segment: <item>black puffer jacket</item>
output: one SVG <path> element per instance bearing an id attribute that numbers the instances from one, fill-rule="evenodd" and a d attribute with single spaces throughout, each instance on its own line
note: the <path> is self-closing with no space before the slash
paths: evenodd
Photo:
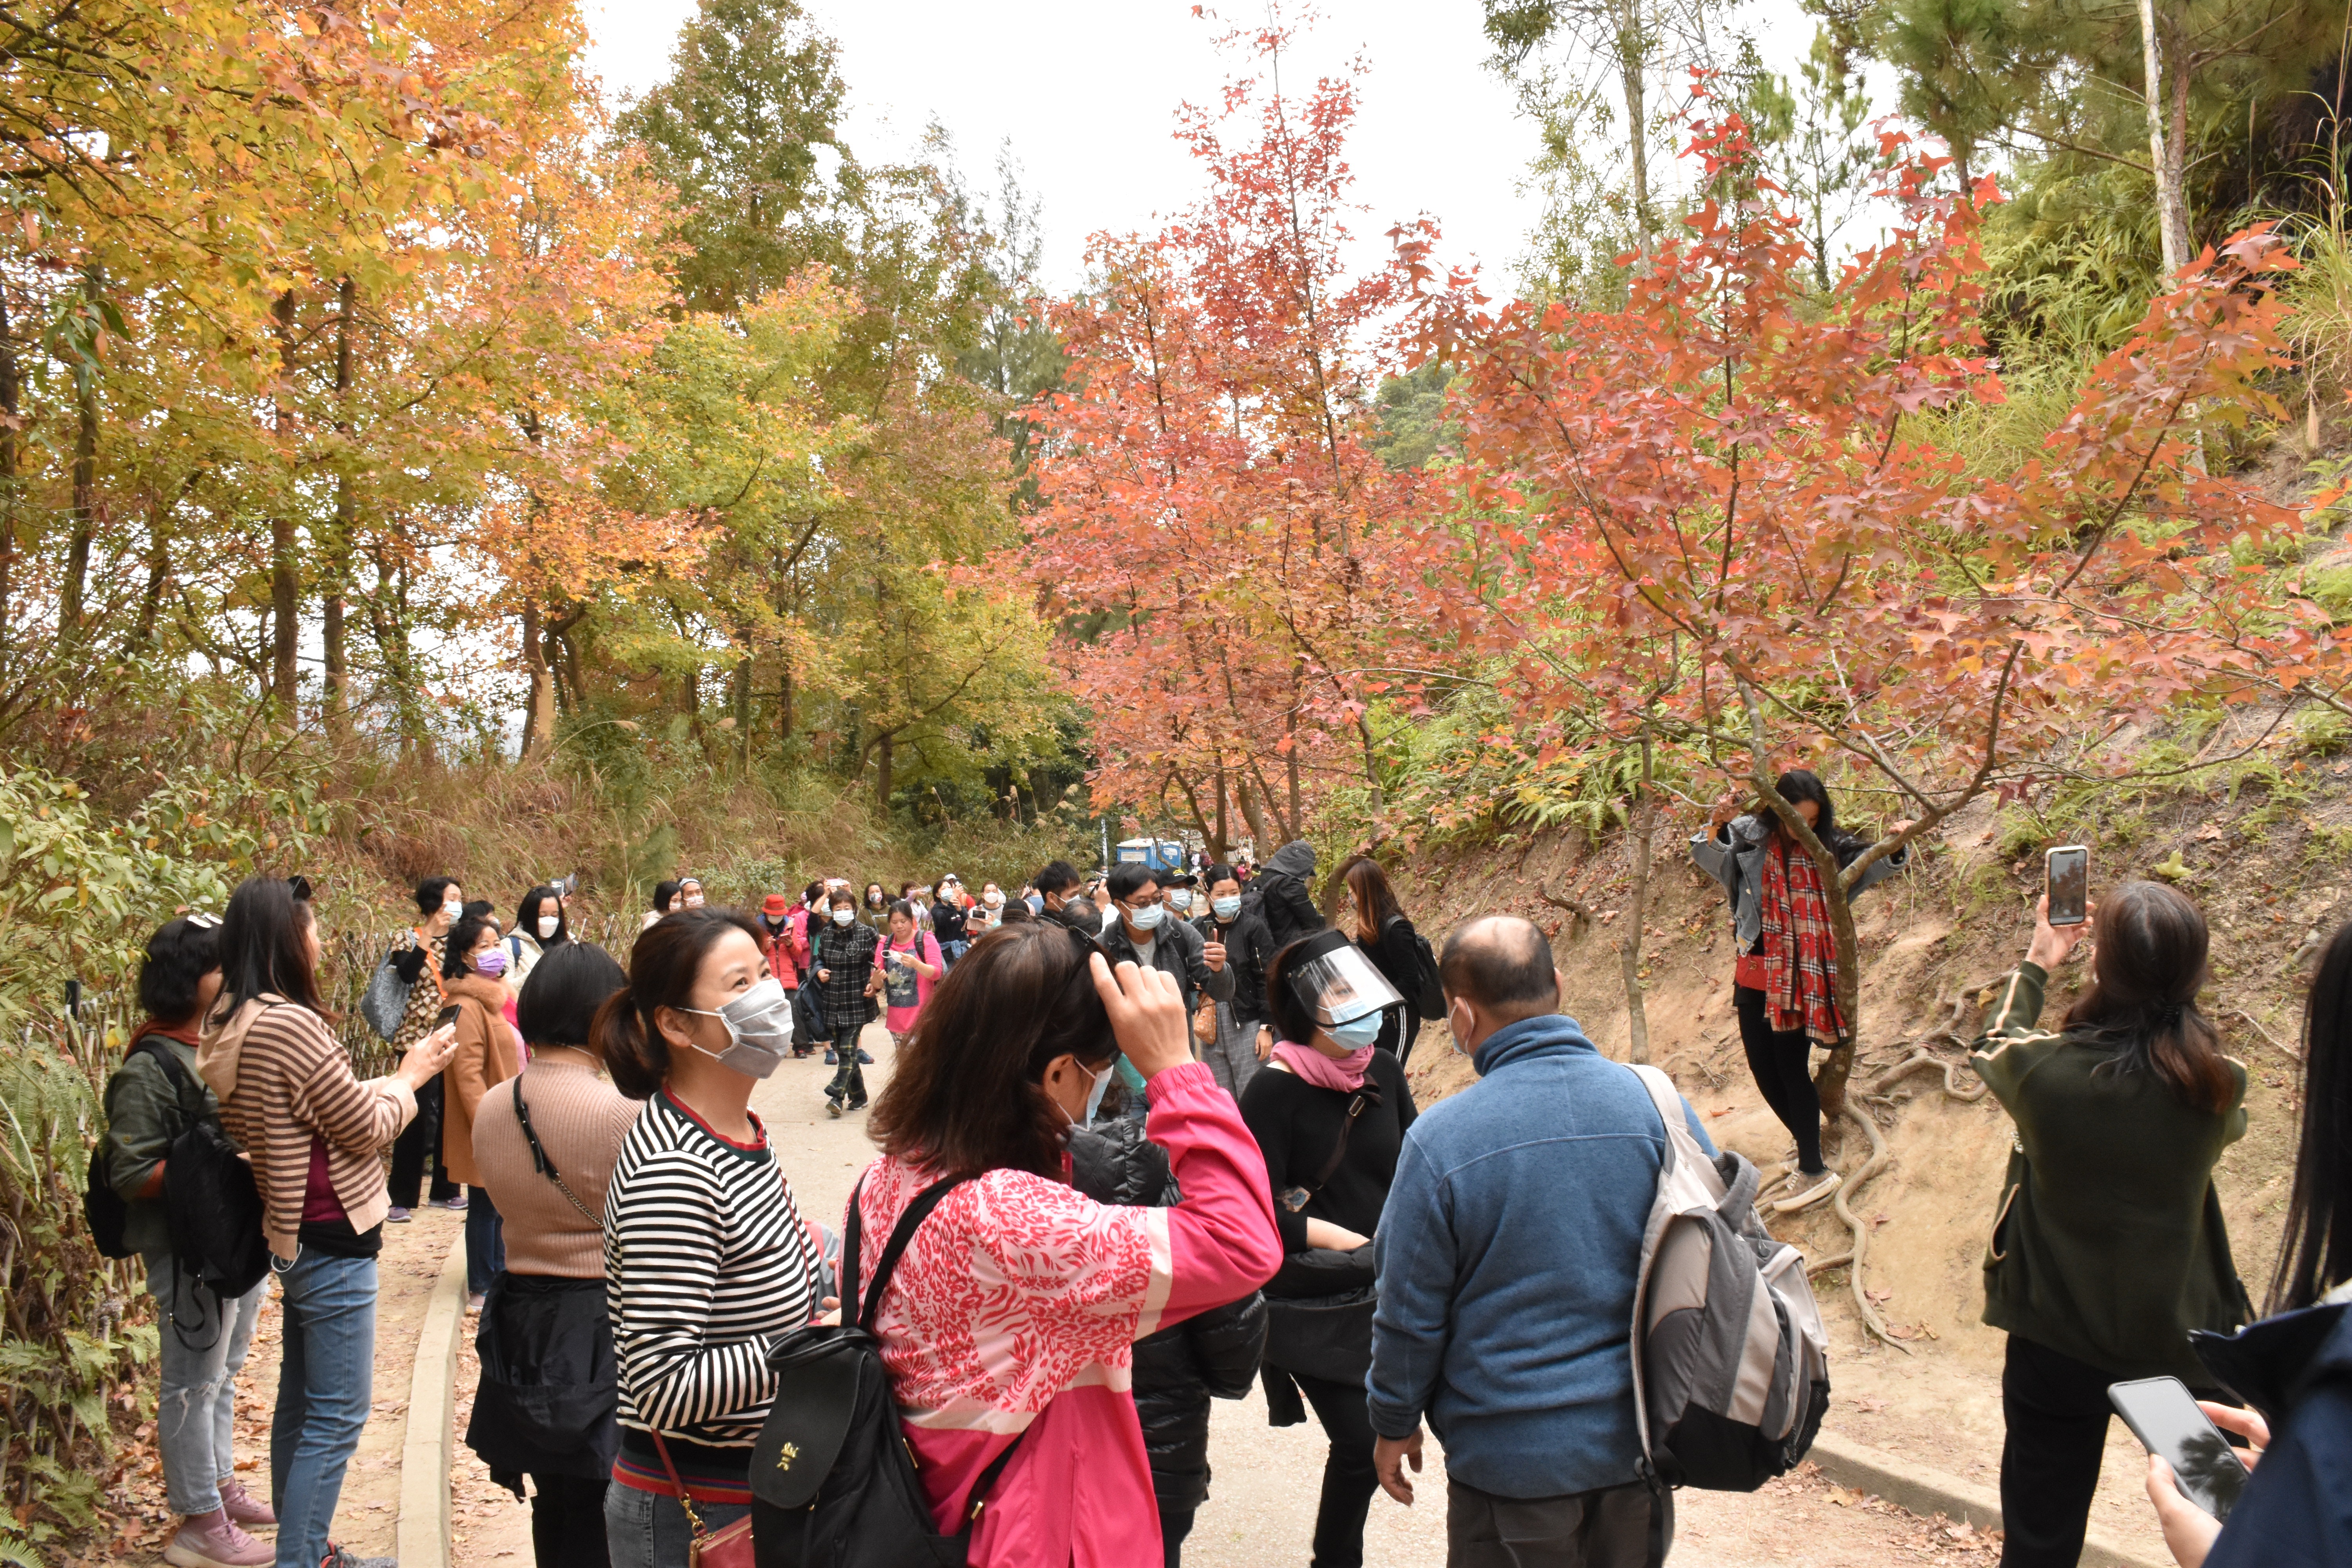
<path id="1" fill-rule="evenodd" d="M 1314 902 L 1313 885 L 1317 870 L 1314 847 L 1306 840 L 1295 840 L 1277 850 L 1250 884 L 1276 952 L 1297 939 L 1323 929 L 1328 923 Z"/>
<path id="2" fill-rule="evenodd" d="M 1245 1395 L 1255 1379 L 1267 1331 L 1264 1298 L 1255 1291 L 1240 1300 L 1201 1313 L 1135 1342 L 1132 1386 L 1157 1500 L 1162 1513 L 1192 1511 L 1207 1498 L 1210 1477 L 1207 1450 L 1211 1395 L 1236 1400 Z M 1146 1139 L 1141 1121 L 1123 1118 L 1070 1132 L 1074 1187 L 1099 1203 L 1167 1207 L 1181 1198 L 1164 1151 Z"/>

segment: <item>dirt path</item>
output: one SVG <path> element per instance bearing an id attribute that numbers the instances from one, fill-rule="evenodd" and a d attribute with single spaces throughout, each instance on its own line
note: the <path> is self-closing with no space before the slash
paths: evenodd
<path id="1" fill-rule="evenodd" d="M 1697 1568 L 1873 1568 L 1891 1563 L 1986 1564 L 1999 1554 L 1990 1537 L 1929 1521 L 1832 1486 L 1816 1473 L 1800 1473 L 1750 1495 L 1682 1493 L 1673 1563 Z M 1318 1426 L 1269 1428 L 1261 1397 L 1217 1405 L 1212 1424 L 1212 1463 L 1217 1478 L 1184 1553 L 1192 1568 L 1267 1568 L 1307 1561 L 1326 1445 Z M 804 1213 L 837 1226 L 857 1174 L 875 1152 L 858 1116 L 835 1121 L 826 1116 L 821 1093 L 832 1072 L 814 1059 L 787 1062 L 753 1095 Z M 530 1562 L 528 1508 L 488 1482 L 486 1471 L 459 1444 L 454 1490 L 457 1568 Z M 1434 1568 L 1444 1562 L 1444 1456 L 1433 1445 L 1417 1506 L 1408 1510 L 1381 1497 L 1374 1499 L 1367 1537 L 1367 1560 L 1393 1568 Z M 868 1029 L 866 1047 L 878 1059 L 866 1072 L 869 1092 L 879 1093 L 892 1058 L 886 1031 Z M 475 1366 L 469 1342 L 460 1352 L 459 1432 L 470 1405 Z"/>
<path id="2" fill-rule="evenodd" d="M 432 1287 L 464 1224 L 459 1213 L 428 1207 L 411 1225 L 384 1226 L 385 1246 L 381 1257 L 371 1415 L 347 1473 L 335 1520 L 334 1539 L 358 1555 L 390 1555 L 394 1550 L 406 1406 L 418 1334 Z M 169 1513 L 151 1420 L 119 1456 L 122 1467 L 109 1492 L 109 1513 L 116 1527 L 115 1540 L 70 1561 L 82 1564 L 157 1565 L 176 1522 Z M 269 1425 L 275 1405 L 281 1343 L 278 1301 L 274 1285 L 265 1300 L 246 1367 L 237 1383 L 235 1468 L 255 1496 L 268 1497 Z"/>

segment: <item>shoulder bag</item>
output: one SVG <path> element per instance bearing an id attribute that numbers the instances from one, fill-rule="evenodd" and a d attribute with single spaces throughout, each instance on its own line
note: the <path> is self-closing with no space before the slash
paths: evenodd
<path id="1" fill-rule="evenodd" d="M 649 1432 L 693 1533 L 688 1548 L 688 1568 L 755 1568 L 751 1518 L 749 1514 L 714 1532 L 703 1524 L 670 1458 L 659 1431 Z"/>
<path id="2" fill-rule="evenodd" d="M 1374 1247 L 1369 1242 L 1352 1250 L 1309 1247 L 1289 1253 L 1265 1291 L 1268 1323 L 1265 1362 L 1286 1372 L 1338 1382 L 1360 1383 L 1370 1366 L 1371 1318 L 1376 1305 Z M 1294 1213 L 1303 1209 L 1342 1164 L 1352 1125 L 1367 1108 L 1381 1103 L 1378 1089 L 1368 1080 L 1351 1096 L 1339 1138 L 1311 1186 L 1288 1188 L 1276 1195 L 1276 1202 Z"/>
<path id="3" fill-rule="evenodd" d="M 359 1008 L 367 1024 L 385 1041 L 390 1041 L 397 1032 L 406 1009 L 413 985 L 420 976 L 413 973 L 405 974 L 399 960 L 406 950 L 395 948 L 385 954 L 373 972 Z"/>

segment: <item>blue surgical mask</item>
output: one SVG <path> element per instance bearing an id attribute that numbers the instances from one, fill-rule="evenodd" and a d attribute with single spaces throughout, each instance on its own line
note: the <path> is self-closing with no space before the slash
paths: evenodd
<path id="1" fill-rule="evenodd" d="M 1087 1101 L 1083 1124 L 1091 1124 L 1096 1118 L 1108 1089 L 1116 1065 L 1116 1057 L 1113 1061 L 1107 1064 L 1096 1076 Z"/>
<path id="2" fill-rule="evenodd" d="M 1212 904 L 1213 914 L 1220 921 L 1232 921 L 1238 914 L 1242 902 L 1241 897 L 1237 895 L 1214 899 Z"/>
<path id="3" fill-rule="evenodd" d="M 1024 900 L 1027 904 L 1033 914 L 1040 914 L 1044 912 L 1045 905 L 1043 898 L 1038 896 L 1032 896 Z"/>
<path id="4" fill-rule="evenodd" d="M 1166 911 L 1163 906 L 1156 904 L 1128 911 L 1128 918 L 1137 929 L 1148 931 L 1157 927 L 1165 917 Z"/>
<path id="5" fill-rule="evenodd" d="M 1383 1018 L 1381 1013 L 1376 1012 L 1345 1024 L 1328 1026 L 1325 1032 L 1336 1043 L 1349 1050 L 1355 1050 L 1372 1045 L 1381 1034 Z"/>

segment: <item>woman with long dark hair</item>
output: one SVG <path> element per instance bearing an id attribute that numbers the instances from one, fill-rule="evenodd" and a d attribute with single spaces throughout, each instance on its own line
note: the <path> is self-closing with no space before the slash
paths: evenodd
<path id="1" fill-rule="evenodd" d="M 519 902 L 513 928 L 506 939 L 509 960 L 506 980 L 518 994 L 541 959 L 570 938 L 562 893 L 551 885 L 531 888 Z"/>
<path id="2" fill-rule="evenodd" d="M 619 965 L 599 946 L 565 942 L 551 950 L 521 990 L 518 1018 L 531 1058 L 518 1078 L 481 1100 L 473 1121 L 472 1148 L 483 1187 L 502 1216 L 507 1264 L 492 1282 L 478 1337 L 482 1373 L 466 1438 L 499 1482 L 521 1493 L 522 1477 L 530 1477 L 533 1545 L 538 1568 L 609 1563 L 603 1502 L 618 1451 L 616 1366 L 605 1292 L 602 1232 L 607 1193 L 622 1143 L 643 1109 L 605 1079 L 589 1045 L 594 1014 L 628 982 Z"/>
<path id="3" fill-rule="evenodd" d="M 2205 1401 L 2202 1407 L 2217 1426 L 2251 1442 L 2244 1458 L 2254 1473 L 2224 1525 L 2183 1496 L 2167 1463 L 2151 1456 L 2147 1486 L 2175 1559 L 2186 1568 L 2275 1568 L 2352 1563 L 2352 923 L 2340 927 L 2321 954 L 2306 1001 L 2303 1038 L 2300 1134 L 2284 1230 L 2266 1302 L 2268 1316 L 2230 1341 L 2199 1338 L 2198 1350 L 2214 1376 L 2252 1402 L 2253 1408 Z"/>
<path id="4" fill-rule="evenodd" d="M 1337 922 L 1342 930 L 1349 930 L 1360 947 L 1401 997 L 1412 998 L 1419 994 L 1420 967 L 1414 926 L 1404 911 L 1383 868 L 1370 856 L 1356 855 L 1343 862 L 1334 880 L 1343 895 Z M 1407 1062 L 1423 1024 L 1415 1007 L 1408 1001 L 1385 1011 L 1376 1046 L 1395 1055 L 1401 1064 Z"/>
<path id="5" fill-rule="evenodd" d="M 2194 904 L 2168 886 L 2128 881 L 2094 907 L 2091 922 L 2053 929 L 2043 897 L 2024 963 L 2003 983 L 1970 1061 L 2013 1119 L 2016 1139 L 1985 1259 L 1986 1323 L 2009 1334 L 2002 1393 L 2006 1434 L 2000 1476 L 2006 1568 L 2071 1568 L 2080 1555 L 2108 1426 L 2110 1383 L 2169 1374 L 2200 1390 L 2216 1385 L 2189 1347 L 2191 1331 L 2231 1331 L 2252 1315 L 2235 1269 L 2212 1172 L 2224 1149 L 2245 1132 L 2245 1068 L 2225 1056 L 2197 997 L 2208 978 L 2209 931 Z M 2092 982 L 2054 1032 L 2039 1026 L 2046 979 L 2087 933 L 2095 935 Z"/>
<path id="6" fill-rule="evenodd" d="M 513 1078 L 521 1067 L 520 1043 L 505 1015 L 511 997 L 504 980 L 509 956 L 495 922 L 485 915 L 463 915 L 448 932 L 442 972 L 445 1002 L 456 1008 L 457 1047 L 445 1075 L 444 1166 L 468 1190 L 465 1233 L 469 1310 L 479 1310 L 493 1277 L 504 1267 L 499 1211 L 483 1190 L 473 1155 L 473 1123 L 481 1100 L 497 1085 Z"/>
<path id="7" fill-rule="evenodd" d="M 392 1077 L 362 1082 L 331 1027 L 315 977 L 321 944 L 307 880 L 257 877 L 240 886 L 228 902 L 220 931 L 222 992 L 203 1029 L 197 1068 L 218 1099 L 222 1127 L 247 1153 L 264 1208 L 263 1226 L 280 1289 L 282 1350 L 270 1452 L 278 1568 L 391 1568 L 391 1559 L 358 1560 L 328 1540 L 336 1501 L 371 1405 L 380 1228 L 390 1207 L 383 1155 L 415 1110 L 415 1091 L 446 1066 L 456 1043 L 452 1028 L 436 1028 L 407 1051 Z"/>
<path id="8" fill-rule="evenodd" d="M 863 1174 L 851 1204 L 862 1271 L 843 1309 L 854 1317 L 887 1238 L 919 1198 L 934 1204 L 878 1303 L 866 1303 L 937 1528 L 951 1534 L 982 1501 L 968 1559 L 977 1568 L 1059 1568 L 1067 1563 L 1149 1563 L 1160 1558 L 1159 1511 L 1130 1389 L 1134 1341 L 1246 1296 L 1273 1273 L 1280 1257 L 1260 1158 L 1230 1099 L 1190 1056 L 1185 1012 L 1173 977 L 1122 963 L 1114 973 L 1093 942 L 1055 922 L 1010 925 L 982 938 L 940 984 L 877 1105 L 870 1128 L 885 1152 Z M 1149 1138 L 1166 1151 L 1183 1201 L 1175 1207 L 1103 1205 L 1071 1187 L 1065 1131 L 1094 1119 L 1118 1050 L 1150 1083 Z"/>
<path id="9" fill-rule="evenodd" d="M 590 1045 L 623 1095 L 646 1103 L 621 1146 L 604 1209 L 604 1262 L 618 1381 L 619 1449 L 604 1509 L 613 1568 L 685 1568 L 694 1541 L 748 1521 L 750 1452 L 778 1388 L 766 1352 L 778 1336 L 811 1322 L 819 1310 L 821 1260 L 763 1126 L 747 1104 L 754 1087 L 790 1054 L 790 1006 L 768 967 L 757 926 L 735 910 L 679 910 L 640 935 L 631 952 L 626 987 L 605 999 L 591 1026 Z"/>
<path id="10" fill-rule="evenodd" d="M 1277 952 L 1267 973 L 1267 1003 L 1278 1037 L 1265 1068 L 1250 1079 L 1241 1110 L 1264 1156 L 1286 1258 L 1266 1291 L 1270 1328 L 1264 1378 L 1272 1425 L 1303 1424 L 1310 1405 L 1329 1442 L 1313 1542 L 1313 1568 L 1355 1568 L 1363 1562 L 1363 1531 L 1370 1498 L 1378 1486 L 1365 1377 L 1370 1369 L 1374 1258 L 1371 1244 L 1416 1110 L 1399 1059 L 1375 1047 L 1382 1011 L 1402 1000 L 1344 931 L 1326 928 Z"/>
<path id="11" fill-rule="evenodd" d="M 1814 1043 L 1832 1047 L 1852 1029 L 1838 1009 L 1836 942 L 1818 865 L 1768 807 L 1739 816 L 1731 795 L 1717 801 L 1706 832 L 1690 840 L 1693 861 L 1724 885 L 1733 911 L 1736 953 L 1734 1003 L 1748 1065 L 1763 1100 L 1793 1137 L 1797 1150 L 1782 1210 L 1802 1208 L 1830 1196 L 1839 1183 L 1822 1157 L 1822 1112 L 1809 1057 Z M 1821 779 L 1810 770 L 1790 770 L 1777 779 L 1775 790 L 1845 868 L 1868 846 L 1839 826 L 1833 803 Z M 1907 847 L 1871 864 L 1847 895 L 1850 900 L 1892 875 L 1907 862 Z"/>

